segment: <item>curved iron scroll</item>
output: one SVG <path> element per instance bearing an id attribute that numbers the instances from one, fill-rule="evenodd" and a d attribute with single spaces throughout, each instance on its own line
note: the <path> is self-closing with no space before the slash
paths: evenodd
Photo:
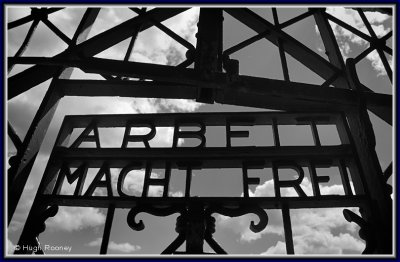
<path id="1" fill-rule="evenodd" d="M 58 210 L 58 205 L 53 205 L 49 207 L 45 206 L 36 206 L 36 210 L 34 214 L 30 214 L 31 218 L 28 217 L 27 222 L 24 228 L 17 246 L 26 246 L 37 247 L 37 251 L 33 251 L 33 248 L 29 250 L 19 249 L 15 250 L 14 254 L 27 254 L 33 252 L 37 254 L 45 254 L 40 246 L 40 243 L 38 238 L 41 233 L 45 231 L 46 227 L 45 221 L 49 218 L 53 217 L 57 214 Z"/>
<path id="2" fill-rule="evenodd" d="M 127 218 L 127 222 L 130 228 L 134 230 L 139 231 L 143 230 L 145 227 L 143 221 L 141 220 L 137 223 L 135 219 L 138 214 L 142 212 L 148 213 L 157 216 L 167 216 L 171 215 L 175 213 L 179 213 L 183 214 L 184 210 L 184 207 L 180 206 L 168 206 L 164 207 L 152 206 L 147 206 L 140 205 L 133 207 L 129 212 Z"/>
<path id="3" fill-rule="evenodd" d="M 353 222 L 357 224 L 360 228 L 359 233 L 360 238 L 366 241 L 366 246 L 362 254 L 372 254 L 375 249 L 376 245 L 375 238 L 371 229 L 371 225 L 361 217 L 353 212 L 347 209 L 343 209 L 343 214 L 345 218 L 348 222 Z M 360 209 L 360 213 L 362 213 L 363 212 L 361 208 Z"/>
<path id="4" fill-rule="evenodd" d="M 185 239 L 185 235 L 186 227 L 185 226 L 187 222 L 187 214 L 185 211 L 185 214 L 181 214 L 177 219 L 175 231 L 178 233 L 178 237 L 160 254 L 172 254 L 182 245 L 186 238 Z"/>
<path id="5" fill-rule="evenodd" d="M 258 216 L 260 220 L 259 221 L 256 225 L 254 221 L 251 221 L 250 226 L 250 230 L 256 233 L 260 232 L 265 229 L 268 223 L 268 216 L 265 210 L 258 206 L 244 206 L 242 205 L 236 208 L 231 208 L 220 206 L 211 206 L 205 210 L 206 215 L 210 215 L 213 213 L 218 213 L 226 216 L 233 217 L 241 216 L 250 213 L 252 213 Z"/>

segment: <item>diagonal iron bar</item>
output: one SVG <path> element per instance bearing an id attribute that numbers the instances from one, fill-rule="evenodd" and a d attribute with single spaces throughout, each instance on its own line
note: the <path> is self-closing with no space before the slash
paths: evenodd
<path id="1" fill-rule="evenodd" d="M 41 21 L 54 33 L 68 45 L 71 44 L 71 39 L 67 36 L 57 27 L 51 22 L 47 19 L 42 19 Z"/>
<path id="2" fill-rule="evenodd" d="M 284 50 L 282 44 L 282 40 L 280 39 L 277 40 L 277 45 L 278 45 L 281 62 L 284 79 L 287 81 L 290 81 L 289 74 L 288 65 L 287 67 L 287 62 Z M 280 25 L 278 15 L 276 8 L 272 8 L 273 17 L 275 26 L 281 28 Z"/>
<path id="3" fill-rule="evenodd" d="M 265 37 L 274 44 L 277 45 L 277 39 L 282 39 L 283 47 L 286 53 L 287 53 L 317 74 L 325 80 L 331 77 L 336 72 L 340 70 L 310 49 L 286 33 L 279 29 L 278 29 L 272 24 L 248 9 L 240 8 L 225 8 L 224 10 L 229 14 L 255 31 L 259 33 L 269 30 L 271 33 Z M 345 78 L 341 76 L 336 80 L 334 84 L 339 86 L 346 82 Z"/>
<path id="4" fill-rule="evenodd" d="M 154 24 L 154 25 L 173 39 L 189 50 L 193 50 L 195 49 L 193 45 L 189 42 L 180 36 L 164 25 L 160 22 L 150 17 L 150 22 Z M 138 8 L 129 8 L 133 11 L 140 15 L 146 14 L 146 12 Z"/>
<path id="5" fill-rule="evenodd" d="M 360 16 L 363 22 L 366 27 L 372 38 L 372 42 L 377 42 L 379 41 L 377 36 L 368 20 L 365 15 L 361 8 L 357 9 Z M 392 71 L 387 59 L 382 50 L 379 45 L 378 47 L 377 45 L 376 49 L 378 53 L 383 64 L 387 74 L 391 82 L 392 82 Z"/>
<path id="6" fill-rule="evenodd" d="M 25 51 L 31 39 L 33 34 L 36 29 L 38 24 L 39 24 L 39 20 L 34 20 L 31 25 L 29 29 L 23 42 L 17 52 L 16 51 L 15 57 L 20 57 Z M 8 72 L 9 72 L 13 69 L 14 65 L 9 63 L 8 66 Z"/>
<path id="7" fill-rule="evenodd" d="M 336 40 L 335 36 L 327 18 L 325 10 L 319 8 L 314 10 L 314 18 L 317 25 L 328 57 L 330 62 L 334 65 L 339 68 L 341 72 L 345 72 L 345 66 L 343 58 Z M 347 81 L 344 81 L 342 88 L 349 89 L 349 85 Z M 332 79 L 331 77 L 327 82 Z M 338 78 L 341 75 L 337 75 Z M 327 85 L 331 84 L 331 82 Z"/>
<path id="8" fill-rule="evenodd" d="M 13 172 L 9 181 L 8 200 L 8 224 L 10 223 L 22 194 L 24 188 L 28 179 L 37 155 L 47 130 L 56 111 L 59 100 L 61 96 L 55 90 L 56 80 L 58 77 L 63 78 L 70 78 L 73 69 L 60 70 L 60 68 L 56 66 L 56 72 L 50 77 L 55 77 L 51 83 L 33 120 L 25 136 L 21 149 L 22 153 L 18 155 L 17 164 Z M 81 20 L 76 31 L 73 39 L 80 39 L 80 41 L 84 41 L 88 35 L 98 13 L 99 9 L 92 9 L 88 8 Z"/>
<path id="9" fill-rule="evenodd" d="M 31 14 L 29 15 L 14 21 L 7 24 L 7 29 L 9 30 L 24 24 L 35 20 L 36 16 Z M 43 12 L 47 12 L 45 13 L 50 14 L 57 11 L 64 9 L 65 8 L 48 8 Z"/>
<path id="10" fill-rule="evenodd" d="M 146 13 L 146 15 L 133 18 L 119 25 L 93 37 L 80 44 L 70 48 L 55 56 L 57 58 L 69 58 L 78 53 L 85 57 L 93 56 L 122 41 L 131 36 L 131 28 L 148 20 L 149 17 L 154 17 L 160 22 L 176 15 L 186 10 L 187 9 L 167 8 L 156 8 Z M 36 65 L 8 79 L 8 99 L 12 99 L 16 96 L 45 81 L 53 76 L 59 68 L 52 67 L 50 66 Z M 153 26 L 149 23 L 145 23 L 141 29 L 142 31 Z"/>
<path id="11" fill-rule="evenodd" d="M 12 123 L 8 122 L 8 129 L 7 127 L 8 134 L 11 140 L 14 144 L 15 148 L 16 146 L 17 151 L 21 151 L 20 150 L 22 146 L 22 141 L 17 134 L 15 130 L 11 124 Z"/>
<path id="12" fill-rule="evenodd" d="M 313 10 L 308 10 L 308 11 L 289 20 L 278 25 L 278 28 L 282 29 L 300 21 L 312 15 L 313 14 Z"/>

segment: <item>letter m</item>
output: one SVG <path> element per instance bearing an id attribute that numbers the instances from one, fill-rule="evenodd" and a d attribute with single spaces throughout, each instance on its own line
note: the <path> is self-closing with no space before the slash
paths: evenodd
<path id="1" fill-rule="evenodd" d="M 88 170 L 86 166 L 86 163 L 82 163 L 72 174 L 68 163 L 63 163 L 58 176 L 53 192 L 53 195 L 60 194 L 61 189 L 64 181 L 64 178 L 67 177 L 67 180 L 69 184 L 71 184 L 76 180 L 78 179 L 76 187 L 74 192 L 74 196 L 80 196 L 82 192 L 83 186 L 87 173 Z"/>

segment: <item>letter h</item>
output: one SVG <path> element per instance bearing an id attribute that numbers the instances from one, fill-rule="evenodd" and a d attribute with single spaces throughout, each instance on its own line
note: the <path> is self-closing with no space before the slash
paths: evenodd
<path id="1" fill-rule="evenodd" d="M 165 174 L 164 178 L 151 178 L 152 168 L 151 164 L 152 163 L 148 162 L 146 164 L 146 168 L 144 182 L 142 194 L 142 197 L 147 197 L 150 185 L 159 186 L 163 186 L 163 197 L 167 197 L 168 196 L 169 184 L 171 173 L 171 166 L 170 162 L 166 162 L 165 170 Z"/>

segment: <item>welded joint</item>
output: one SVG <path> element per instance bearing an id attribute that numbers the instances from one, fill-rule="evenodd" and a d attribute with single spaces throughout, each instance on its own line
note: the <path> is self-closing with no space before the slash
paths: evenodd
<path id="1" fill-rule="evenodd" d="M 34 20 L 47 20 L 48 18 L 48 13 L 46 12 L 47 8 L 40 8 L 40 9 L 35 7 L 33 8 L 31 8 L 31 14 L 33 18 L 34 16 Z"/>

